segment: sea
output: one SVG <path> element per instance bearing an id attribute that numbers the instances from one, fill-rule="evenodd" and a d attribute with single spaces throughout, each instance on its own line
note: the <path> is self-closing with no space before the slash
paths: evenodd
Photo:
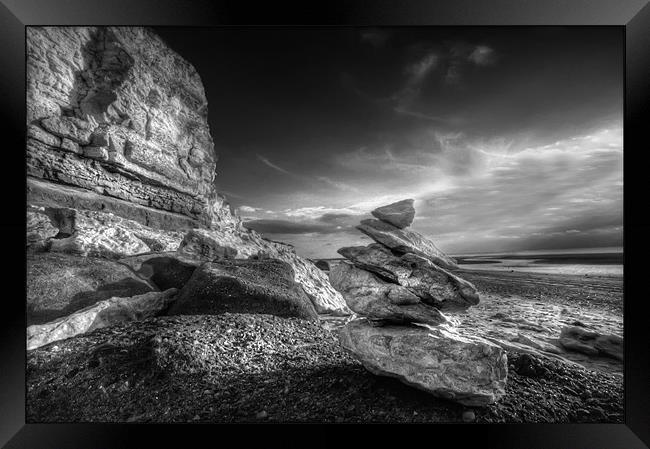
<path id="1" fill-rule="evenodd" d="M 503 271 L 538 273 L 601 276 L 623 277 L 623 247 L 602 247 L 600 248 L 589 248 L 533 251 L 526 251 L 503 253 L 490 253 L 458 254 L 452 255 L 457 261 L 460 268 L 474 270 Z"/>

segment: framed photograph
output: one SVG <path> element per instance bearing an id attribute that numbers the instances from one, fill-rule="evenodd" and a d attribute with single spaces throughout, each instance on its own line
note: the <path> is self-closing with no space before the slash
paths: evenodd
<path id="1" fill-rule="evenodd" d="M 260 426 L 266 441 L 285 441 L 290 432 L 316 432 L 324 444 L 341 444 L 343 430 L 379 440 L 391 434 L 441 438 L 455 445 L 509 448 L 646 448 L 650 446 L 650 375 L 644 282 L 650 224 L 644 213 L 646 133 L 650 71 L 650 8 L 645 0 L 521 2 L 515 0 L 420 2 L 330 2 L 293 9 L 277 3 L 255 6 L 229 2 L 4 0 L 0 8 L 3 114 L 7 163 L 3 178 L 9 208 L 3 221 L 9 254 L 2 346 L 0 443 L 9 448 L 128 447 L 234 436 L 242 443 L 259 432 L 241 432 L 241 424 Z"/>

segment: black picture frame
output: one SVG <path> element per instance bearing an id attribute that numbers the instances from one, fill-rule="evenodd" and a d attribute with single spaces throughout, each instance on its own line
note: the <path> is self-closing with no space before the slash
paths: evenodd
<path id="1" fill-rule="evenodd" d="M 340 444 L 345 439 L 339 430 L 359 432 L 367 445 L 372 438 L 382 439 L 390 434 L 399 436 L 403 444 L 407 436 L 418 435 L 428 444 L 437 445 L 444 439 L 456 446 L 475 445 L 492 448 L 543 448 L 636 449 L 650 446 L 650 341 L 647 323 L 646 263 L 649 246 L 650 219 L 645 217 L 647 182 L 645 155 L 648 151 L 646 133 L 650 94 L 650 7 L 647 0 L 544 0 L 351 1 L 305 2 L 293 7 L 276 2 L 253 4 L 248 2 L 160 0 L 0 0 L 0 95 L 2 99 L 3 147 L 2 179 L 4 213 L 1 220 L 5 260 L 0 335 L 0 443 L 9 448 L 115 448 L 158 444 L 189 445 L 198 437 L 214 444 L 226 444 L 226 435 L 236 436 L 238 445 L 245 445 L 249 437 L 262 436 L 268 445 L 273 437 L 305 443 Z M 139 424 L 25 424 L 25 320 L 24 316 L 25 180 L 25 27 L 29 25 L 181 25 L 185 26 L 272 25 L 374 25 L 609 25 L 625 27 L 624 226 L 625 280 L 625 424 L 531 424 L 410 426 L 406 428 L 345 426 L 332 429 L 312 429 L 312 425 L 270 426 L 250 431 L 239 426 L 201 424 L 175 425 Z M 293 431 L 307 431 L 307 439 L 294 438 Z"/>

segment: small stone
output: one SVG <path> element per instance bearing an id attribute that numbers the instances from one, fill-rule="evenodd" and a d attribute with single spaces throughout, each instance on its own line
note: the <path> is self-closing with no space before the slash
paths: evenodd
<path id="1" fill-rule="evenodd" d="M 462 417 L 463 422 L 474 422 L 476 418 L 475 414 L 473 410 L 467 410 L 463 412 Z"/>
<path id="2" fill-rule="evenodd" d="M 268 417 L 268 413 L 264 410 L 262 411 L 261 411 L 256 414 L 256 418 L 259 419 L 266 419 Z"/>

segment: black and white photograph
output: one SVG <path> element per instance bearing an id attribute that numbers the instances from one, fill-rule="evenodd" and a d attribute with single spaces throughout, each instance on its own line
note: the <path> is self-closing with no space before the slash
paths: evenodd
<path id="1" fill-rule="evenodd" d="M 623 423 L 623 123 L 624 37 L 621 27 L 447 27 L 204 27 L 32 26 L 26 27 L 26 272 L 26 423 Z"/>

